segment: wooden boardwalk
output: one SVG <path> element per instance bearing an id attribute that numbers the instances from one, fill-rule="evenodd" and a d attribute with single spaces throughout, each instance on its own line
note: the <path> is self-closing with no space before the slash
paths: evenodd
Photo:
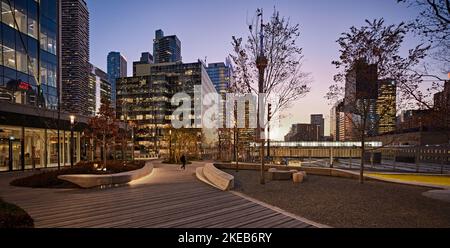
<path id="1" fill-rule="evenodd" d="M 194 162 L 187 171 L 180 171 L 176 166 L 158 164 L 151 175 L 132 184 L 106 189 L 32 189 L 11 187 L 7 184 L 13 177 L 9 175 L 0 175 L 0 197 L 25 209 L 34 218 L 36 227 L 66 228 L 76 227 L 99 228 L 169 228 L 173 227 L 182 228 L 217 228 L 221 227 L 230 228 L 252 228 L 256 227 L 267 228 L 277 227 L 294 228 L 314 227 L 300 218 L 297 218 L 229 192 L 223 192 L 209 186 L 197 180 L 194 175 L 195 167 L 202 165 Z"/>

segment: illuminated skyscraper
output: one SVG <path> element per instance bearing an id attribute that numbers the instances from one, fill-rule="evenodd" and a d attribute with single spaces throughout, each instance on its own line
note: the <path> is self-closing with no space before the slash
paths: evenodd
<path id="1" fill-rule="evenodd" d="M 395 81 L 388 79 L 378 81 L 378 93 L 377 106 L 378 128 L 378 134 L 381 134 L 389 132 L 394 131 L 396 127 L 396 85 Z"/>
<path id="2" fill-rule="evenodd" d="M 87 99 L 89 88 L 88 84 L 89 82 L 89 12 L 85 0 L 61 0 L 61 16 L 62 22 L 61 26 L 62 54 L 62 106 L 65 111 L 78 114 L 89 115 Z"/>

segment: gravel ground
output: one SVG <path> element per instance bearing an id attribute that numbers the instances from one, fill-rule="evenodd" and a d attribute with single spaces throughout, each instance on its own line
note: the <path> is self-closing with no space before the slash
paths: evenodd
<path id="1" fill-rule="evenodd" d="M 450 227 L 450 203 L 427 198 L 420 194 L 429 190 L 429 188 L 404 185 L 383 182 L 369 181 L 362 185 L 356 180 L 332 177 L 308 175 L 307 180 L 300 184 L 294 184 L 290 181 L 267 181 L 265 185 L 259 185 L 259 173 L 255 171 L 243 171 L 225 170 L 235 176 L 235 190 L 262 201 L 316 222 L 334 227 L 351 228 L 357 227 L 372 228 L 417 228 Z"/>

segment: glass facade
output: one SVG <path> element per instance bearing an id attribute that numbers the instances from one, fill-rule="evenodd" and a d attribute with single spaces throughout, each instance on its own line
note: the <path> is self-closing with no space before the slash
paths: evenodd
<path id="1" fill-rule="evenodd" d="M 90 66 L 89 87 L 89 91 L 88 96 L 86 100 L 89 102 L 88 107 L 90 112 L 92 116 L 96 115 L 100 109 L 102 100 L 107 100 L 105 101 L 111 102 L 111 86 L 109 82 L 109 77 L 105 72 L 91 64 Z"/>
<path id="2" fill-rule="evenodd" d="M 58 163 L 58 143 L 61 150 L 60 162 L 62 166 L 70 166 L 71 131 L 60 130 L 60 140 L 58 140 L 57 130 L 32 128 L 25 127 L 3 126 L 0 125 L 0 172 L 45 168 L 57 167 Z M 73 140 L 74 144 L 73 148 L 74 154 L 74 163 L 80 162 L 80 142 L 81 136 L 80 132 L 74 132 Z"/>
<path id="3" fill-rule="evenodd" d="M 168 36 L 164 36 L 164 32 L 161 30 L 157 30 L 155 33 L 155 37 L 153 45 L 153 49 L 154 62 L 157 63 L 182 62 L 181 51 L 181 43 L 179 39 L 174 35 Z"/>
<path id="4" fill-rule="evenodd" d="M 201 86 L 203 96 L 209 93 L 216 92 L 202 62 L 196 63 L 190 63 L 150 64 L 151 68 L 146 75 L 117 79 L 117 106 L 116 111 L 118 119 L 135 122 L 136 126 L 134 134 L 135 140 L 142 153 L 148 154 L 152 151 L 159 151 L 169 144 L 164 143 L 164 138 L 167 134 L 173 118 L 173 113 L 176 107 L 171 105 L 171 99 L 174 94 L 183 92 L 191 96 L 192 102 L 189 119 L 194 128 L 196 120 L 201 119 L 203 113 L 196 113 L 193 107 L 196 100 L 194 92 L 195 86 Z"/>
<path id="5" fill-rule="evenodd" d="M 218 93 L 219 93 L 224 97 L 226 93 L 228 93 L 229 90 L 232 70 L 231 63 L 230 65 L 227 61 L 227 64 L 223 63 L 210 63 L 206 69 L 209 76 Z"/>
<path id="6" fill-rule="evenodd" d="M 107 61 L 107 73 L 109 78 L 109 82 L 111 86 L 111 100 L 114 106 L 115 106 L 116 98 L 116 81 L 118 78 L 127 77 L 127 62 L 124 56 L 122 56 L 120 52 L 111 52 L 108 54 Z"/>
<path id="7" fill-rule="evenodd" d="M 0 47 L 0 101 L 7 101 L 13 103 L 45 107 L 52 109 L 57 108 L 57 44 L 57 0 L 1 0 Z"/>

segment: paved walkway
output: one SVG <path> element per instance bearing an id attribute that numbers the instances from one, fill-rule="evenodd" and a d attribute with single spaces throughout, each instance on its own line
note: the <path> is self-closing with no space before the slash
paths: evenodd
<path id="1" fill-rule="evenodd" d="M 188 171 L 180 171 L 177 166 L 160 164 L 156 163 L 156 167 L 151 175 L 131 184 L 107 189 L 34 189 L 13 187 L 8 185 L 9 181 L 18 175 L 6 174 L 0 175 L 0 197 L 25 209 L 34 218 L 36 227 L 53 227 L 57 228 L 80 227 L 130 227 L 134 228 L 141 227 L 161 228 L 172 227 L 184 228 L 223 227 L 229 228 L 238 227 L 248 228 L 257 227 L 275 227 L 294 228 L 313 227 L 308 221 L 240 196 L 230 192 L 222 192 L 199 181 L 194 176 L 195 168 L 203 164 L 197 163 L 188 166 Z"/>

